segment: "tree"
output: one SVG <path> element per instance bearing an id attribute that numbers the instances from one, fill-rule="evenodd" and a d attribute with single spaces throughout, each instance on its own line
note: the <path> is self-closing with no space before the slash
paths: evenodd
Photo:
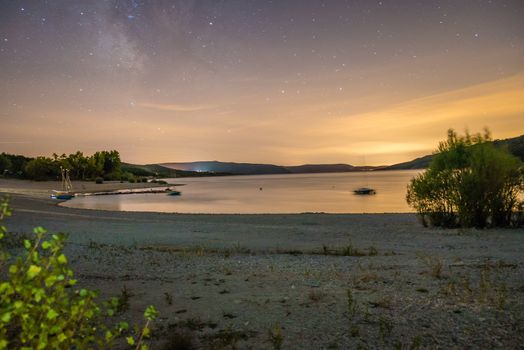
<path id="1" fill-rule="evenodd" d="M 25 167 L 28 162 L 34 158 L 29 158 L 21 155 L 17 155 L 2 153 L 1 155 L 9 160 L 9 166 L 6 173 L 5 168 L 3 173 L 12 176 L 22 178 L 26 178 L 25 171 Z"/>
<path id="2" fill-rule="evenodd" d="M 59 155 L 54 152 L 51 158 L 46 157 L 28 158 L 23 156 L 4 153 L 0 154 L 0 175 L 4 175 L 35 180 L 52 180 L 57 178 L 60 173 L 59 169 L 62 167 L 69 170 L 71 178 L 75 180 L 79 180 L 94 179 L 101 176 L 105 179 L 120 180 L 122 173 L 120 156 L 118 151 L 113 150 L 111 151 L 99 151 L 90 156 L 86 156 L 80 151 L 67 155 L 65 154 Z"/>
<path id="3" fill-rule="evenodd" d="M 427 171 L 414 178 L 408 187 L 407 202 L 422 216 L 424 225 L 429 223 L 436 226 L 451 227 L 460 226 L 464 227 L 509 226 L 516 222 L 516 213 L 522 210 L 523 203 L 519 200 L 519 196 L 524 190 L 524 170 L 521 160 L 509 153 L 507 149 L 495 147 L 489 133 L 459 136 L 455 131 L 449 129 L 447 140 L 440 143 L 437 151 Z"/>
<path id="4" fill-rule="evenodd" d="M 84 156 L 82 152 L 78 151 L 75 153 L 70 155 L 66 158 L 62 164 L 63 167 L 70 170 L 72 178 L 78 180 L 86 180 L 86 174 L 88 167 L 88 158 Z"/>
<path id="5" fill-rule="evenodd" d="M 50 158 L 42 157 L 38 157 L 28 162 L 25 166 L 25 172 L 26 176 L 33 180 L 40 181 L 48 180 L 53 179 L 57 179 L 60 173 L 59 167 L 57 162 Z"/>
<path id="6" fill-rule="evenodd" d="M 104 164 L 103 168 L 104 170 L 104 174 L 109 175 L 117 173 L 120 173 L 121 162 L 119 152 L 115 150 L 111 150 L 113 151 L 103 151 L 102 153 L 104 156 Z"/>
<path id="7" fill-rule="evenodd" d="M 2 153 L 1 155 L 0 153 L 0 176 L 4 175 L 5 174 L 10 171 L 11 166 L 11 162 L 8 156 Z"/>

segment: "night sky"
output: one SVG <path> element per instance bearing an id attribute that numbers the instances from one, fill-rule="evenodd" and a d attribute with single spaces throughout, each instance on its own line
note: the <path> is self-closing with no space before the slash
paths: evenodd
<path id="1" fill-rule="evenodd" d="M 524 135 L 524 0 L 465 1 L 333 1 L 247 1 L 113 1 L 0 1 L 0 151 L 34 156 L 106 149 L 119 149 L 124 161 L 142 163 L 202 160 L 275 163 L 288 165 L 310 163 L 391 164 L 429 153 L 449 129 L 480 131 L 487 125 L 496 139 Z"/>

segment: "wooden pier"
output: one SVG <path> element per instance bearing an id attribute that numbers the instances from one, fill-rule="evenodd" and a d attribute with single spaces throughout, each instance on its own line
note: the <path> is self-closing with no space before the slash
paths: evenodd
<path id="1" fill-rule="evenodd" d="M 128 189 L 109 191 L 100 192 L 84 193 L 75 193 L 75 197 L 92 196 L 114 195 L 135 194 L 149 194 L 168 193 L 171 191 L 176 191 L 170 186 L 165 187 L 144 188 L 134 189 Z"/>

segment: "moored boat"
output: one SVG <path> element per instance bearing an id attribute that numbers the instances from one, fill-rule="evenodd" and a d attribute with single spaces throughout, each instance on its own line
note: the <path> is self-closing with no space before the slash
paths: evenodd
<path id="1" fill-rule="evenodd" d="M 168 188 L 164 191 L 166 191 L 167 195 L 172 196 L 177 196 L 181 195 L 181 192 L 174 189 Z"/>
<path id="2" fill-rule="evenodd" d="M 67 191 L 59 191 L 53 190 L 53 194 L 51 196 L 52 199 L 65 200 L 69 200 L 76 196 L 72 193 Z"/>
<path id="3" fill-rule="evenodd" d="M 76 196 L 75 195 L 72 191 L 72 184 L 70 180 L 69 174 L 69 170 L 62 167 L 61 168 L 62 186 L 62 190 L 55 190 L 51 191 L 53 192 L 51 196 L 52 199 L 63 200 L 69 200 Z"/>
<path id="4" fill-rule="evenodd" d="M 374 189 L 365 187 L 363 187 L 361 188 L 355 189 L 353 192 L 358 195 L 369 195 L 376 194 L 376 192 Z"/>

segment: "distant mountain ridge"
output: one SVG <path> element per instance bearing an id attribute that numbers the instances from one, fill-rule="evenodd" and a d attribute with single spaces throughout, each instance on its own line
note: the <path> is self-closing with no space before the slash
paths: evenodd
<path id="1" fill-rule="evenodd" d="M 341 172 L 345 172 L 362 171 L 361 167 L 358 167 L 346 164 L 305 164 L 307 165 L 291 166 L 285 166 L 284 168 L 288 170 L 289 172 L 294 173 L 318 173 Z"/>
<path id="2" fill-rule="evenodd" d="M 170 168 L 157 164 L 148 164 L 142 165 L 126 163 L 122 163 L 122 169 L 124 172 L 128 172 L 136 176 L 143 177 L 167 178 L 182 177 L 200 177 L 207 176 L 228 175 L 232 175 L 227 173 L 207 172 L 201 172 L 178 170 Z"/>
<path id="3" fill-rule="evenodd" d="M 158 164 L 167 168 L 187 171 L 206 172 L 213 172 L 226 173 L 238 175 L 271 174 L 313 173 L 336 172 L 340 172 L 361 171 L 361 168 L 346 164 L 310 164 L 295 166 L 282 166 L 269 164 L 242 163 L 211 161 L 198 161 L 194 162 L 184 162 L 164 163 Z"/>
<path id="4" fill-rule="evenodd" d="M 158 164 L 167 168 L 186 171 L 203 172 L 209 172 L 226 173 L 238 175 L 271 174 L 285 174 L 290 172 L 285 169 L 285 167 L 269 164 L 238 163 L 231 162 L 209 161 L 197 161 L 193 162 L 184 162 L 164 163 Z"/>
<path id="5" fill-rule="evenodd" d="M 284 166 L 269 164 L 225 162 L 215 161 L 174 162 L 155 164 L 141 165 L 125 164 L 126 169 L 138 173 L 143 173 L 144 176 L 152 174 L 159 176 L 170 177 L 199 176 L 222 175 L 247 175 L 280 174 L 319 173 L 348 172 L 390 170 L 399 170 L 422 169 L 427 168 L 434 155 L 427 155 L 413 160 L 388 166 L 355 166 L 347 164 L 309 164 L 294 166 Z M 497 140 L 493 141 L 496 146 L 503 147 L 507 147 L 510 152 L 524 161 L 524 135 L 516 137 L 502 140 Z"/>
<path id="6" fill-rule="evenodd" d="M 433 155 L 425 155 L 427 156 L 420 157 L 410 161 L 400 163 L 385 167 L 383 170 L 404 170 L 423 169 L 427 168 L 433 158 Z"/>

